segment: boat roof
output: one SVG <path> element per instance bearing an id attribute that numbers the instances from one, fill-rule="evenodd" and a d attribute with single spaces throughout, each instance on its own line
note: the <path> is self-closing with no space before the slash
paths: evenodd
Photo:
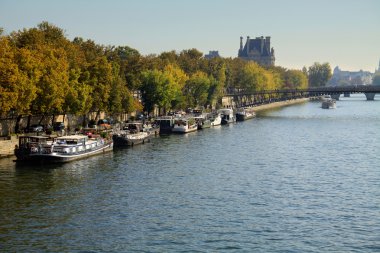
<path id="1" fill-rule="evenodd" d="M 123 123 L 126 125 L 142 125 L 142 122 L 129 122 L 127 123 Z"/>
<path id="2" fill-rule="evenodd" d="M 68 140 L 66 139 L 74 140 L 78 140 L 86 138 L 88 138 L 88 136 L 84 135 L 70 135 L 68 136 L 64 136 L 58 137 L 55 139 L 62 140 Z"/>
<path id="3" fill-rule="evenodd" d="M 29 138 L 44 139 L 48 139 L 51 137 L 45 136 L 19 136 L 19 138 Z"/>

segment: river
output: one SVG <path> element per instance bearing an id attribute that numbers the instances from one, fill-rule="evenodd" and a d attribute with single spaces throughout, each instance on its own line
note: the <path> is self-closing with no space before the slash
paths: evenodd
<path id="1" fill-rule="evenodd" d="M 253 120 L 226 126 L 217 127 L 185 135 L 173 135 L 155 138 L 149 143 L 66 164 L 37 167 L 16 167 L 10 159 L 0 160 L 0 252 L 380 252 L 380 98 L 374 101 L 366 101 L 363 94 L 337 100 L 337 109 L 323 110 L 319 102 L 310 102 L 262 112 Z"/>

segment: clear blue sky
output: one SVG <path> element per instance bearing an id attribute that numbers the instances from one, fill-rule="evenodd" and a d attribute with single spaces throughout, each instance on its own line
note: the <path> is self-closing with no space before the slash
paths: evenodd
<path id="1" fill-rule="evenodd" d="M 134 48 L 144 55 L 173 50 L 180 51 L 184 49 L 196 48 L 206 54 L 210 50 L 218 50 L 223 57 L 236 57 L 239 46 L 239 37 L 271 36 L 272 45 L 275 50 L 276 64 L 288 68 L 300 68 L 311 65 L 315 62 L 329 62 L 333 68 L 338 65 L 343 70 L 367 70 L 372 72 L 379 66 L 380 52 L 380 0 L 374 0 L 244 0 L 109 0 L 105 1 L 95 0 L 0 0 L 0 26 L 8 33 L 25 28 L 35 27 L 40 22 L 47 21 L 65 30 L 69 39 L 80 37 L 94 40 L 97 44 L 112 45 L 126 45 Z"/>

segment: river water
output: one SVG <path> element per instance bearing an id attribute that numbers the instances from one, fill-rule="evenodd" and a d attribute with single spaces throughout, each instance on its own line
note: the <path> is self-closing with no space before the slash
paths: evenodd
<path id="1" fill-rule="evenodd" d="M 0 160 L 0 252 L 380 252 L 380 100 L 366 101 L 363 94 L 337 100 L 337 109 L 323 110 L 319 102 L 310 102 L 260 113 L 256 119 L 227 126 L 217 127 L 185 135 L 173 135 L 155 138 L 149 143 L 129 149 L 115 150 L 110 153 L 67 164 L 38 167 L 15 167 L 11 159 Z"/>

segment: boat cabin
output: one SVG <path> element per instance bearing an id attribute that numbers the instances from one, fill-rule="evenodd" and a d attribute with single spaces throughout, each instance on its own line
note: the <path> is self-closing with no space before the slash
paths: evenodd
<path id="1" fill-rule="evenodd" d="M 123 126 L 123 130 L 126 130 L 130 132 L 131 133 L 135 133 L 142 132 L 143 130 L 143 124 L 139 122 L 133 122 L 131 123 L 125 123 L 124 128 Z"/>
<path id="2" fill-rule="evenodd" d="M 82 145 L 86 144 L 87 140 L 88 140 L 88 136 L 77 135 L 73 135 L 71 136 L 67 136 L 57 137 L 56 140 L 56 144 L 61 145 Z"/>

